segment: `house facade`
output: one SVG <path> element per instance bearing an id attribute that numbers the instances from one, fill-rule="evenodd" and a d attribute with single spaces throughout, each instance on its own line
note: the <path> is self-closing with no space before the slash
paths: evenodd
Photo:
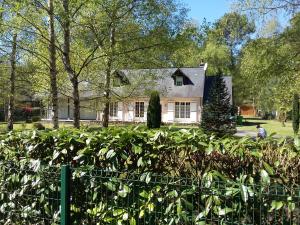
<path id="1" fill-rule="evenodd" d="M 179 68 L 157 69 L 129 70 L 118 71 L 114 76 L 113 81 L 114 86 L 112 90 L 112 99 L 110 104 L 109 115 L 110 121 L 121 122 L 147 122 L 147 111 L 149 100 L 149 93 L 154 90 L 159 91 L 160 95 L 162 110 L 162 122 L 167 123 L 200 123 L 205 94 L 208 90 L 209 85 L 205 88 L 208 79 L 205 74 L 207 66 L 208 65 L 204 64 L 196 68 Z M 92 93 L 84 94 L 84 96 L 81 101 L 81 119 L 86 120 L 96 120 L 101 121 L 103 117 L 103 104 L 89 99 L 97 99 Z M 73 109 L 71 99 L 61 98 L 59 106 L 59 118 L 63 120 L 72 120 Z M 232 84 L 231 77 L 224 77 L 228 89 L 228 93 L 232 96 Z M 52 116 L 48 114 L 47 116 L 49 120 Z"/>

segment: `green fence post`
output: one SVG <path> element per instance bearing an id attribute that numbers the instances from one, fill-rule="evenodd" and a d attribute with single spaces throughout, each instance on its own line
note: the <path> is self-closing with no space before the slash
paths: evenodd
<path id="1" fill-rule="evenodd" d="M 69 165 L 65 165 L 61 167 L 61 225 L 68 225 L 72 224 L 70 222 L 70 169 Z"/>

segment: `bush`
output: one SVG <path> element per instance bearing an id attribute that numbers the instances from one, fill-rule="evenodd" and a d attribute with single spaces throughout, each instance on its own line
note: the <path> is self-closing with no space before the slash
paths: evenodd
<path id="1" fill-rule="evenodd" d="M 33 126 L 34 129 L 41 130 L 45 130 L 45 128 L 43 124 L 39 123 L 34 123 Z"/>
<path id="2" fill-rule="evenodd" d="M 201 122 L 200 127 L 207 133 L 213 133 L 219 136 L 223 136 L 229 134 L 234 134 L 236 131 L 235 123 L 233 123 L 231 119 L 233 115 L 232 114 L 236 111 L 235 107 L 232 107 L 230 103 L 230 98 L 225 82 L 220 72 L 214 79 L 211 87 L 209 93 L 208 100 L 204 104 Z"/>
<path id="3" fill-rule="evenodd" d="M 81 165 L 90 165 L 104 169 L 124 170 L 138 172 L 148 171 L 178 176 L 196 176 L 202 178 L 208 169 L 218 171 L 224 176 L 234 180 L 239 178 L 240 174 L 246 174 L 250 176 L 259 176 L 261 170 L 272 168 L 271 181 L 279 183 L 300 183 L 299 153 L 292 143 L 288 143 L 284 140 L 275 140 L 270 137 L 259 142 L 255 142 L 249 138 L 238 139 L 231 137 L 219 139 L 213 136 L 203 134 L 201 130 L 195 129 L 187 130 L 183 129 L 175 131 L 167 129 L 155 130 L 149 130 L 139 127 L 132 129 L 128 128 L 111 128 L 93 132 L 89 132 L 82 130 L 65 129 L 49 131 L 28 131 L 20 133 L 10 133 L 1 137 L 0 152 L 0 158 L 15 160 L 14 155 L 31 159 L 37 159 L 47 164 L 51 161 L 51 165 L 69 163 L 75 161 Z"/>
<path id="4" fill-rule="evenodd" d="M 44 224 L 39 221 L 40 215 L 52 221 L 56 221 L 59 210 L 59 200 L 55 203 L 53 196 L 59 196 L 59 169 L 62 164 L 73 163 L 72 188 L 72 219 L 75 224 L 89 224 L 100 219 L 111 221 L 106 224 L 117 224 L 117 221 L 128 220 L 128 215 L 133 225 L 135 220 L 140 224 L 171 224 L 175 217 L 177 222 L 172 224 L 194 224 L 197 216 L 200 222 L 206 218 L 216 218 L 225 222 L 230 217 L 232 224 L 244 224 L 243 221 L 252 221 L 255 225 L 262 221 L 252 216 L 259 215 L 265 220 L 263 224 L 273 224 L 275 219 L 279 220 L 279 214 L 274 218 L 267 217 L 268 213 L 276 207 L 281 208 L 282 212 L 300 208 L 297 204 L 293 206 L 292 198 L 286 198 L 287 193 L 280 195 L 284 189 L 278 187 L 278 196 L 274 196 L 275 190 L 268 187 L 272 184 L 283 184 L 290 188 L 300 182 L 300 154 L 296 150 L 292 142 L 288 144 L 285 139 L 277 140 L 270 138 L 257 142 L 247 138 L 240 139 L 232 138 L 219 139 L 202 133 L 199 129 L 171 131 L 171 129 L 149 130 L 139 127 L 133 128 L 110 128 L 93 132 L 69 129 L 38 131 L 11 132 L 0 137 L 0 187 L 4 190 L 0 199 L 1 211 L 0 224 L 9 221 L 13 224 Z M 150 218 L 155 217 L 160 219 L 153 222 Z M 255 187 L 254 183 L 261 183 L 260 187 Z M 15 209 L 25 209 L 21 213 Z M 224 214 L 224 209 L 230 213 Z M 180 179 L 172 176 L 180 176 Z M 259 214 L 255 211 L 259 208 Z M 35 192 L 37 197 L 33 197 Z"/>
<path id="5" fill-rule="evenodd" d="M 39 116 L 33 116 L 32 118 L 32 122 L 36 122 L 41 121 L 41 117 Z"/>
<path id="6" fill-rule="evenodd" d="M 159 93 L 160 92 L 154 91 L 151 94 L 151 95 L 147 112 L 147 127 L 150 128 L 160 128 L 161 124 L 161 107 Z"/>

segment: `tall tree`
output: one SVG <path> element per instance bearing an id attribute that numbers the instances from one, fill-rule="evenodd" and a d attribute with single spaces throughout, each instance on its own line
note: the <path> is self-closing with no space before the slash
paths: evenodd
<path id="1" fill-rule="evenodd" d="M 298 107 L 300 107 L 299 100 L 299 96 L 298 94 L 294 94 L 293 105 L 293 130 L 295 135 L 297 135 L 299 130 L 299 121 L 300 111 L 299 113 L 300 108 Z"/>
<path id="2" fill-rule="evenodd" d="M 58 115 L 58 97 L 57 76 L 58 73 L 57 70 L 57 65 L 56 60 L 57 62 L 56 53 L 56 43 L 55 24 L 55 20 L 54 15 L 55 17 L 54 8 L 54 0 L 48 0 L 48 11 L 47 9 L 49 19 L 48 23 L 49 41 L 49 56 L 50 66 L 49 71 L 50 75 L 51 87 L 51 93 L 52 110 L 53 114 L 52 118 L 53 126 L 56 130 L 59 126 Z"/>
<path id="3" fill-rule="evenodd" d="M 96 10 L 90 10 L 88 16 L 84 21 L 87 28 L 88 39 L 92 45 L 98 47 L 97 56 L 99 60 L 97 59 L 98 69 L 104 71 L 98 78 L 100 84 L 98 86 L 104 90 L 102 101 L 104 106 L 103 111 L 103 126 L 107 128 L 109 117 L 109 103 L 111 100 L 113 87 L 111 81 L 114 72 L 125 68 L 140 68 L 167 65 L 168 57 L 167 53 L 174 40 L 174 37 L 182 27 L 185 16 L 185 11 L 178 8 L 175 0 L 148 0 L 144 1 L 122 0 L 114 0 L 110 1 L 98 1 L 94 2 L 94 7 L 89 7 Z M 103 10 L 99 13 L 99 8 Z"/>
<path id="4" fill-rule="evenodd" d="M 201 123 L 200 126 L 205 132 L 210 133 L 214 133 L 221 136 L 228 134 L 232 134 L 235 132 L 235 128 L 232 125 L 231 116 L 232 108 L 230 102 L 230 97 L 224 80 L 220 71 L 219 74 L 214 78 L 213 82 L 209 91 L 209 95 L 208 100 L 204 104 Z"/>
<path id="5" fill-rule="evenodd" d="M 230 68 L 231 74 L 234 74 L 236 69 L 236 61 L 240 48 L 243 44 L 249 40 L 250 36 L 255 30 L 255 24 L 252 22 L 250 22 L 246 15 L 242 15 L 233 11 L 232 13 L 227 13 L 221 18 L 217 22 L 215 26 L 215 30 L 213 32 L 216 38 L 225 43 L 228 47 L 230 51 Z"/>
<path id="6" fill-rule="evenodd" d="M 159 92 L 155 91 L 154 90 L 151 94 L 147 111 L 147 127 L 150 128 L 160 128 L 161 122 L 161 106 L 160 101 Z"/>
<path id="7" fill-rule="evenodd" d="M 13 130 L 14 117 L 15 109 L 15 90 L 16 74 L 16 70 L 17 50 L 17 40 L 18 36 L 17 33 L 13 33 L 12 42 L 12 48 L 10 58 L 10 69 L 11 67 L 10 76 L 10 91 L 9 95 L 8 112 L 8 120 L 7 129 L 9 130 Z"/>

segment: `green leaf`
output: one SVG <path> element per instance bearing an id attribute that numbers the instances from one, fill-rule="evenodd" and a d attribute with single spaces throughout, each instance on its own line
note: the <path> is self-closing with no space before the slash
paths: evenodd
<path id="1" fill-rule="evenodd" d="M 108 159 L 113 158 L 116 154 L 115 150 L 113 149 L 112 149 L 108 151 L 106 155 L 107 160 Z"/>
<path id="2" fill-rule="evenodd" d="M 245 203 L 246 202 L 248 201 L 248 189 L 245 185 L 241 185 L 241 193 L 242 199 Z"/>
<path id="3" fill-rule="evenodd" d="M 136 225 L 136 221 L 134 217 L 131 217 L 130 221 L 130 225 Z"/>
<path id="4" fill-rule="evenodd" d="M 271 205 L 271 209 L 268 211 L 271 212 L 274 210 L 278 210 L 282 208 L 284 204 L 283 203 L 282 201 L 272 201 Z"/>
<path id="5" fill-rule="evenodd" d="M 104 184 L 108 189 L 112 191 L 116 191 L 116 185 L 111 182 L 105 182 Z"/>
<path id="6" fill-rule="evenodd" d="M 115 209 L 117 210 L 113 210 L 113 216 L 116 216 L 114 217 L 122 215 L 125 211 L 123 210 L 125 209 Z"/>
<path id="7" fill-rule="evenodd" d="M 264 184 L 269 184 L 270 182 L 270 178 L 268 174 L 265 170 L 261 170 L 260 174 L 261 176 L 261 182 Z"/>
<path id="8" fill-rule="evenodd" d="M 268 163 L 264 162 L 263 163 L 264 167 L 268 173 L 270 175 L 274 175 L 274 170 L 273 169 Z"/>
<path id="9" fill-rule="evenodd" d="M 135 154 L 139 154 L 142 153 L 142 147 L 137 145 L 133 145 L 132 149 Z"/>

